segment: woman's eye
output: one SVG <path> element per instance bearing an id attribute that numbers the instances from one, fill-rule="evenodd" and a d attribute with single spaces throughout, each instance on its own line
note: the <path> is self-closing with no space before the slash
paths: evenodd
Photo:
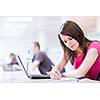
<path id="1" fill-rule="evenodd" d="M 64 41 L 64 43 L 67 43 L 67 41 Z"/>
<path id="2" fill-rule="evenodd" d="M 70 37 L 69 40 L 72 40 L 74 38 Z"/>

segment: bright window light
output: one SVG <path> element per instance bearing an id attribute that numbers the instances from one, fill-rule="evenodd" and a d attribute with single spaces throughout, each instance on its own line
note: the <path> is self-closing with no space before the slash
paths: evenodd
<path id="1" fill-rule="evenodd" d="M 6 21 L 9 22 L 32 22 L 33 21 L 32 17 L 6 17 Z"/>
<path id="2" fill-rule="evenodd" d="M 21 23 L 6 23 L 5 26 L 7 28 L 26 28 L 27 26 L 27 24 Z"/>
<path id="3" fill-rule="evenodd" d="M 14 30 L 6 30 L 3 34 L 3 36 L 19 36 L 23 34 L 23 31 L 19 30 L 21 31 L 17 30 L 18 31 Z"/>

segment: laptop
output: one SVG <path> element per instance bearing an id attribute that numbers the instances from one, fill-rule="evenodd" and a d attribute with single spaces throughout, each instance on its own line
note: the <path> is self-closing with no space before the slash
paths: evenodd
<path id="1" fill-rule="evenodd" d="M 26 70 L 24 65 L 19 55 L 16 56 L 16 57 L 18 61 L 19 64 L 24 72 L 27 76 L 28 78 L 33 79 L 49 79 L 51 78 L 47 75 L 39 74 L 29 74 L 27 70 Z"/>

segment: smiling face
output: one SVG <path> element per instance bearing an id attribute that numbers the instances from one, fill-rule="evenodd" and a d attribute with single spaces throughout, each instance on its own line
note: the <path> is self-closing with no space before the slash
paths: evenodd
<path id="1" fill-rule="evenodd" d="M 78 41 L 73 38 L 69 36 L 67 36 L 60 34 L 60 37 L 61 39 L 68 48 L 73 51 L 77 51 L 79 49 L 79 45 Z"/>

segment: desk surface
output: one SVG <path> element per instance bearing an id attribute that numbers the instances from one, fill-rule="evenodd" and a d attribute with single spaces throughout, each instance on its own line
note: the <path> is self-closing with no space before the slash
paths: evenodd
<path id="1" fill-rule="evenodd" d="M 10 72 L 5 71 L 1 73 L 0 74 L 0 82 L 7 83 L 5 82 L 10 83 L 16 82 L 16 83 L 20 82 L 31 83 L 98 83 L 98 81 L 94 81 L 86 78 L 85 79 L 77 80 L 73 78 L 62 78 L 61 80 L 57 80 L 45 79 L 30 79 L 21 71 L 13 71 L 15 72 L 9 71 Z"/>

